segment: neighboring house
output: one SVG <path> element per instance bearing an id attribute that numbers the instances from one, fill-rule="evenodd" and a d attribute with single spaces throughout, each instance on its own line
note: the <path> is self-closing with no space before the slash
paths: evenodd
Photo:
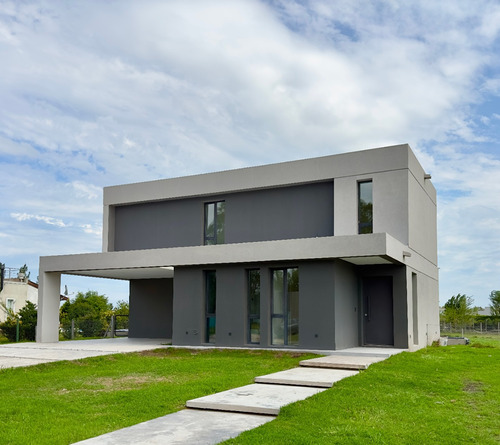
<path id="1" fill-rule="evenodd" d="M 43 342 L 57 341 L 60 279 L 61 273 L 129 280 L 130 284 L 129 337 L 171 337 L 173 345 L 198 345 L 274 347 L 290 347 L 308 349 L 340 349 L 358 346 L 384 346 L 413 349 L 424 346 L 439 338 L 438 273 L 437 262 L 436 191 L 408 144 L 363 151 L 193 176 L 104 188 L 103 252 L 40 258 L 40 306 L 37 340 Z"/>
<path id="2" fill-rule="evenodd" d="M 7 312 L 11 311 L 14 313 L 18 312 L 29 301 L 37 305 L 38 299 L 38 284 L 33 282 L 26 277 L 20 276 L 16 273 L 16 278 L 5 277 L 3 281 L 3 287 L 0 292 L 0 322 L 4 322 L 7 318 Z"/>
<path id="3" fill-rule="evenodd" d="M 3 286 L 0 292 L 0 323 L 5 321 L 7 318 L 7 312 L 11 311 L 16 313 L 25 306 L 28 300 L 36 305 L 38 304 L 38 283 L 33 282 L 23 274 L 18 274 L 17 269 L 9 268 L 12 276 L 12 271 L 17 271 L 13 274 L 17 278 L 12 278 L 9 276 L 3 278 Z M 60 301 L 68 300 L 68 296 L 60 295 Z"/>
<path id="4" fill-rule="evenodd" d="M 491 316 L 492 314 L 492 308 L 489 306 L 484 307 L 486 308 L 479 308 L 477 311 L 477 315 L 482 316 Z"/>

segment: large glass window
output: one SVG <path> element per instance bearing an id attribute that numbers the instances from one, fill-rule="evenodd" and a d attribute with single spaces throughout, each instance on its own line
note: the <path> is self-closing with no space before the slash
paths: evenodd
<path id="1" fill-rule="evenodd" d="M 364 181 L 358 183 L 358 234 L 364 234 L 373 233 L 373 204 L 372 181 Z"/>
<path id="2" fill-rule="evenodd" d="M 204 245 L 224 244 L 225 240 L 225 202 L 223 201 L 205 203 L 205 212 Z"/>
<path id="3" fill-rule="evenodd" d="M 260 343 L 260 270 L 256 269 L 257 270 L 249 270 L 247 275 L 248 291 L 248 342 L 256 344 Z"/>
<path id="4" fill-rule="evenodd" d="M 206 309 L 206 318 L 205 341 L 208 343 L 215 343 L 216 337 L 216 271 L 205 271 L 205 287 Z"/>
<path id="5" fill-rule="evenodd" d="M 298 268 L 286 268 L 272 271 L 272 302 L 271 319 L 272 345 L 299 345 L 299 277 Z"/>

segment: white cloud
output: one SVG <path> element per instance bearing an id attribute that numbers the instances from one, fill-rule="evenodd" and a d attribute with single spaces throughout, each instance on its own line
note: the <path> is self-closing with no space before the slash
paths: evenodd
<path id="1" fill-rule="evenodd" d="M 46 223 L 46 224 L 51 225 L 62 228 L 70 226 L 61 220 L 46 216 L 39 215 L 35 215 L 24 213 L 11 213 L 11 217 L 20 222 L 34 220 Z"/>

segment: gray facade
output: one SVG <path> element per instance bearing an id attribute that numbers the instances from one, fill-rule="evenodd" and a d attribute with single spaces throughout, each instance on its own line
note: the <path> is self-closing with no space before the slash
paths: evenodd
<path id="1" fill-rule="evenodd" d="M 57 319 L 52 295 L 59 284 L 61 272 L 130 280 L 130 336 L 171 338 L 175 345 L 201 345 L 209 343 L 217 346 L 286 347 L 305 349 L 336 349 L 374 345 L 413 349 L 425 346 L 439 337 L 436 214 L 436 194 L 433 186 L 407 144 L 357 152 L 195 176 L 112 187 L 104 189 L 103 253 L 40 258 L 42 300 L 40 305 L 38 341 L 55 341 Z M 369 198 L 360 197 L 360 183 L 365 184 Z"/>

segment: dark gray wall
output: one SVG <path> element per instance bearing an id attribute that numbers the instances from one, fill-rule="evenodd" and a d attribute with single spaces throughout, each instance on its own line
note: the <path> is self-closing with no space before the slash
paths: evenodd
<path id="1" fill-rule="evenodd" d="M 145 279 L 143 280 L 130 280 L 130 296 L 129 337 L 140 338 L 172 338 L 172 321 L 173 283 L 173 279 Z"/>
<path id="2" fill-rule="evenodd" d="M 335 341 L 334 284 L 335 286 L 335 266 L 333 261 L 326 262 L 310 262 L 299 264 L 299 339 L 300 347 L 315 349 L 334 349 Z"/>
<path id="3" fill-rule="evenodd" d="M 172 342 L 175 345 L 201 345 L 204 341 L 204 325 L 205 309 L 204 288 L 203 269 L 195 267 L 175 267 L 173 313 L 175 314 L 173 321 Z M 219 288 L 219 283 L 217 283 L 217 292 Z"/>
<path id="4" fill-rule="evenodd" d="M 335 277 L 335 263 L 331 261 L 319 262 L 225 265 L 205 270 L 216 270 L 217 282 L 216 333 L 216 346 L 239 346 L 247 344 L 247 304 L 246 271 L 251 268 L 261 268 L 261 342 L 259 346 L 270 346 L 270 326 L 271 270 L 280 267 L 299 267 L 299 290 L 300 294 L 299 313 L 299 348 L 334 349 L 335 341 L 334 299 Z M 199 345 L 204 343 L 205 319 L 204 282 L 204 269 L 200 267 L 184 267 L 175 269 L 174 291 L 173 345 Z"/>
<path id="5" fill-rule="evenodd" d="M 226 200 L 225 243 L 233 243 L 327 236 L 333 236 L 333 182 L 323 182 L 290 187 L 286 187 L 207 197 L 155 202 L 115 207 L 115 232 L 114 247 L 115 251 L 202 245 L 203 241 L 203 221 L 204 203 L 217 200 Z"/>

